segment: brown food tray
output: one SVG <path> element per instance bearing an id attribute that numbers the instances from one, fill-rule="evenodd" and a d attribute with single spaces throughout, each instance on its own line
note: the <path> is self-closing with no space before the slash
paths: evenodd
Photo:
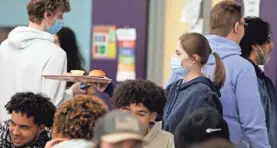
<path id="1" fill-rule="evenodd" d="M 105 78 L 98 77 L 82 76 L 65 75 L 43 75 L 44 78 L 49 79 L 58 80 L 71 82 L 75 82 L 90 83 L 96 82 L 101 83 L 110 83 L 111 81 L 111 79 L 104 77 Z"/>

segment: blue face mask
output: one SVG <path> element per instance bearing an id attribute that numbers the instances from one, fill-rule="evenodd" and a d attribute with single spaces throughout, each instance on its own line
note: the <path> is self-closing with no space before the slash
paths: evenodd
<path id="1" fill-rule="evenodd" d="M 175 57 L 172 56 L 171 59 L 171 67 L 173 71 L 174 72 L 179 75 L 182 76 L 183 76 L 187 75 L 189 71 L 188 68 L 184 68 L 182 65 L 182 59 Z"/>
<path id="2" fill-rule="evenodd" d="M 57 33 L 58 32 L 62 29 L 64 25 L 64 21 L 60 19 L 56 19 L 56 23 L 52 26 L 49 26 L 47 22 L 47 26 L 46 31 L 51 34 L 52 34 L 52 35 Z"/>

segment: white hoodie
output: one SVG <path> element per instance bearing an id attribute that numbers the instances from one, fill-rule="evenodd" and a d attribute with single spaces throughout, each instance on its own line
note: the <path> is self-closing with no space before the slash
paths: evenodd
<path id="1" fill-rule="evenodd" d="M 67 69 L 67 62 L 66 53 L 59 47 L 54 44 L 54 39 L 52 35 L 46 32 L 41 31 L 26 27 L 17 27 L 9 33 L 8 39 L 3 42 L 0 46 L 0 121 L 8 120 L 8 116 L 6 111 L 4 107 L 14 94 L 18 92 L 23 92 L 30 91 L 36 93 L 42 93 L 50 97 L 52 101 L 55 105 L 59 105 L 63 100 L 63 98 L 66 86 L 65 82 L 55 80 L 51 80 L 43 78 L 42 75 L 51 74 L 49 75 L 61 74 L 65 73 Z"/>

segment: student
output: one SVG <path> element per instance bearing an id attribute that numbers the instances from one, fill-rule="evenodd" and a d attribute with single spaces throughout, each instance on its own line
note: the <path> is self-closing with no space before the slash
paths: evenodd
<path id="1" fill-rule="evenodd" d="M 66 53 L 59 47 L 54 44 L 54 39 L 52 35 L 58 32 L 63 26 L 63 14 L 70 11 L 70 4 L 68 0 L 29 0 L 27 4 L 27 10 L 29 18 L 29 23 L 28 27 L 18 27 L 11 31 L 7 39 L 0 45 L 0 65 L 1 69 L 0 74 L 0 122 L 8 119 L 7 113 L 3 109 L 3 105 L 7 103 L 13 94 L 17 92 L 31 91 L 37 93 L 43 93 L 50 97 L 53 103 L 57 106 L 61 104 L 64 99 L 72 98 L 73 92 L 76 94 L 83 91 L 79 90 L 79 85 L 75 85 L 65 93 L 65 82 L 43 78 L 42 75 L 53 75 L 66 73 L 67 65 Z"/>
<path id="2" fill-rule="evenodd" d="M 209 108 L 202 108 L 194 111 L 192 114 L 185 116 L 179 124 L 175 131 L 174 136 L 175 147 L 178 148 L 187 148 L 191 146 L 196 145 L 203 142 L 214 139 L 223 139 L 227 141 L 229 141 L 229 131 L 228 126 L 226 122 L 223 118 L 216 110 Z"/>
<path id="3" fill-rule="evenodd" d="M 67 27 L 63 27 L 59 32 L 54 35 L 55 40 L 55 44 L 59 46 L 66 52 L 67 60 L 67 72 L 71 72 L 71 70 L 84 70 L 85 72 L 84 65 L 84 59 L 80 52 L 80 49 L 78 45 L 75 33 L 71 29 Z M 72 83 L 67 83 L 67 87 L 69 87 L 74 84 Z"/>
<path id="4" fill-rule="evenodd" d="M 144 132 L 146 142 L 145 143 L 144 148 L 174 148 L 173 135 L 165 131 L 161 130 L 161 124 L 156 121 L 160 121 L 163 113 L 163 109 L 166 101 L 166 95 L 163 89 L 158 86 L 154 83 L 150 81 L 146 80 L 127 80 L 120 84 L 114 91 L 112 99 L 114 107 L 123 110 L 130 111 L 134 115 L 138 117 L 146 128 Z"/>
<path id="5" fill-rule="evenodd" d="M 172 133 L 174 133 L 175 129 L 184 116 L 192 113 L 195 109 L 203 107 L 213 108 L 217 110 L 222 115 L 222 107 L 221 103 L 219 99 L 220 95 L 219 90 L 224 84 L 225 78 L 225 71 L 224 66 L 220 58 L 217 53 L 213 53 L 216 59 L 216 70 L 214 74 L 214 83 L 208 78 L 202 75 L 201 71 L 201 67 L 206 64 L 211 53 L 211 49 L 208 42 L 206 38 L 200 34 L 196 33 L 187 33 L 189 34 L 184 34 L 180 37 L 175 50 L 175 56 L 172 56 L 171 60 L 171 64 L 172 70 L 183 78 L 173 83 L 167 87 L 168 96 L 168 100 L 164 109 L 163 122 L 163 129 Z"/>
<path id="6" fill-rule="evenodd" d="M 39 94 L 35 94 L 30 92 L 24 93 L 18 93 L 14 95 L 11 99 L 5 106 L 6 109 L 11 116 L 10 120 L 2 122 L 0 126 L 0 148 L 16 148 L 20 147 L 33 148 L 44 148 L 45 144 L 50 140 L 49 133 L 44 129 L 52 127 L 53 122 L 54 118 L 54 114 L 56 110 L 56 108 L 49 98 L 47 98 Z"/>
<path id="7" fill-rule="evenodd" d="M 257 77 L 253 65 L 248 61 L 241 57 L 241 50 L 239 43 L 244 35 L 244 31 L 246 24 L 244 19 L 241 5 L 234 1 L 224 0 L 213 7 L 210 13 L 209 33 L 210 35 L 206 36 L 213 51 L 218 53 L 224 64 L 226 71 L 226 80 L 224 85 L 221 90 L 221 100 L 223 107 L 223 115 L 229 126 L 231 141 L 239 148 L 251 147 L 256 148 L 269 148 L 268 137 L 266 127 L 264 110 L 261 102 L 258 88 Z M 201 70 L 212 79 L 216 63 L 215 57 L 211 56 L 208 61 L 205 67 Z M 180 78 L 174 71 L 172 77 L 168 83 L 169 84 Z"/>
<path id="8" fill-rule="evenodd" d="M 144 141 L 143 132 L 145 128 L 144 126 L 136 116 L 134 116 L 129 112 L 117 110 L 115 110 L 108 113 L 103 117 L 97 121 L 94 131 L 93 141 L 94 141 L 95 148 L 142 148 L 143 143 Z"/>
<path id="9" fill-rule="evenodd" d="M 277 147 L 277 141 L 276 137 L 277 131 L 277 94 L 276 89 L 269 77 L 266 76 L 263 71 L 259 66 L 263 66 L 269 61 L 270 57 L 270 53 L 273 46 L 272 40 L 270 38 L 270 27 L 268 23 L 257 17 L 247 17 L 244 21 L 248 24 L 243 38 L 240 43 L 242 51 L 242 56 L 250 62 L 254 66 L 257 77 L 259 89 L 261 96 L 261 101 L 263 105 L 265 111 L 267 128 L 270 144 L 272 148 Z"/>
<path id="10" fill-rule="evenodd" d="M 101 99 L 94 96 L 82 95 L 78 95 L 63 103 L 57 110 L 55 114 L 54 122 L 52 132 L 52 138 L 79 139 L 92 140 L 93 138 L 93 131 L 96 121 L 101 117 L 108 112 L 108 108 L 107 107 Z"/>

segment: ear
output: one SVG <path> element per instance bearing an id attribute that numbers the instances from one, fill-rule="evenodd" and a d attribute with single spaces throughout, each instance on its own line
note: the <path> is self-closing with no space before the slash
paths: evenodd
<path id="1" fill-rule="evenodd" d="M 192 55 L 192 59 L 194 59 L 197 63 L 201 63 L 201 59 L 200 56 L 197 55 L 197 54 L 193 54 L 195 55 Z"/>
<path id="2" fill-rule="evenodd" d="M 155 122 L 155 121 L 157 117 L 157 112 L 152 112 L 150 116 L 150 122 Z"/>
<path id="3" fill-rule="evenodd" d="M 255 50 L 257 50 L 257 48 L 258 48 L 256 44 L 255 45 L 251 45 L 251 48 Z"/>
<path id="4" fill-rule="evenodd" d="M 238 33 L 240 28 L 240 25 L 242 25 L 238 22 L 236 22 L 234 28 L 233 29 L 235 33 Z"/>
<path id="5" fill-rule="evenodd" d="M 269 49 L 273 49 L 274 45 L 272 41 L 270 41 L 269 45 Z"/>
<path id="6" fill-rule="evenodd" d="M 48 11 L 45 11 L 44 14 L 44 18 L 48 18 L 52 16 L 52 13 Z"/>

